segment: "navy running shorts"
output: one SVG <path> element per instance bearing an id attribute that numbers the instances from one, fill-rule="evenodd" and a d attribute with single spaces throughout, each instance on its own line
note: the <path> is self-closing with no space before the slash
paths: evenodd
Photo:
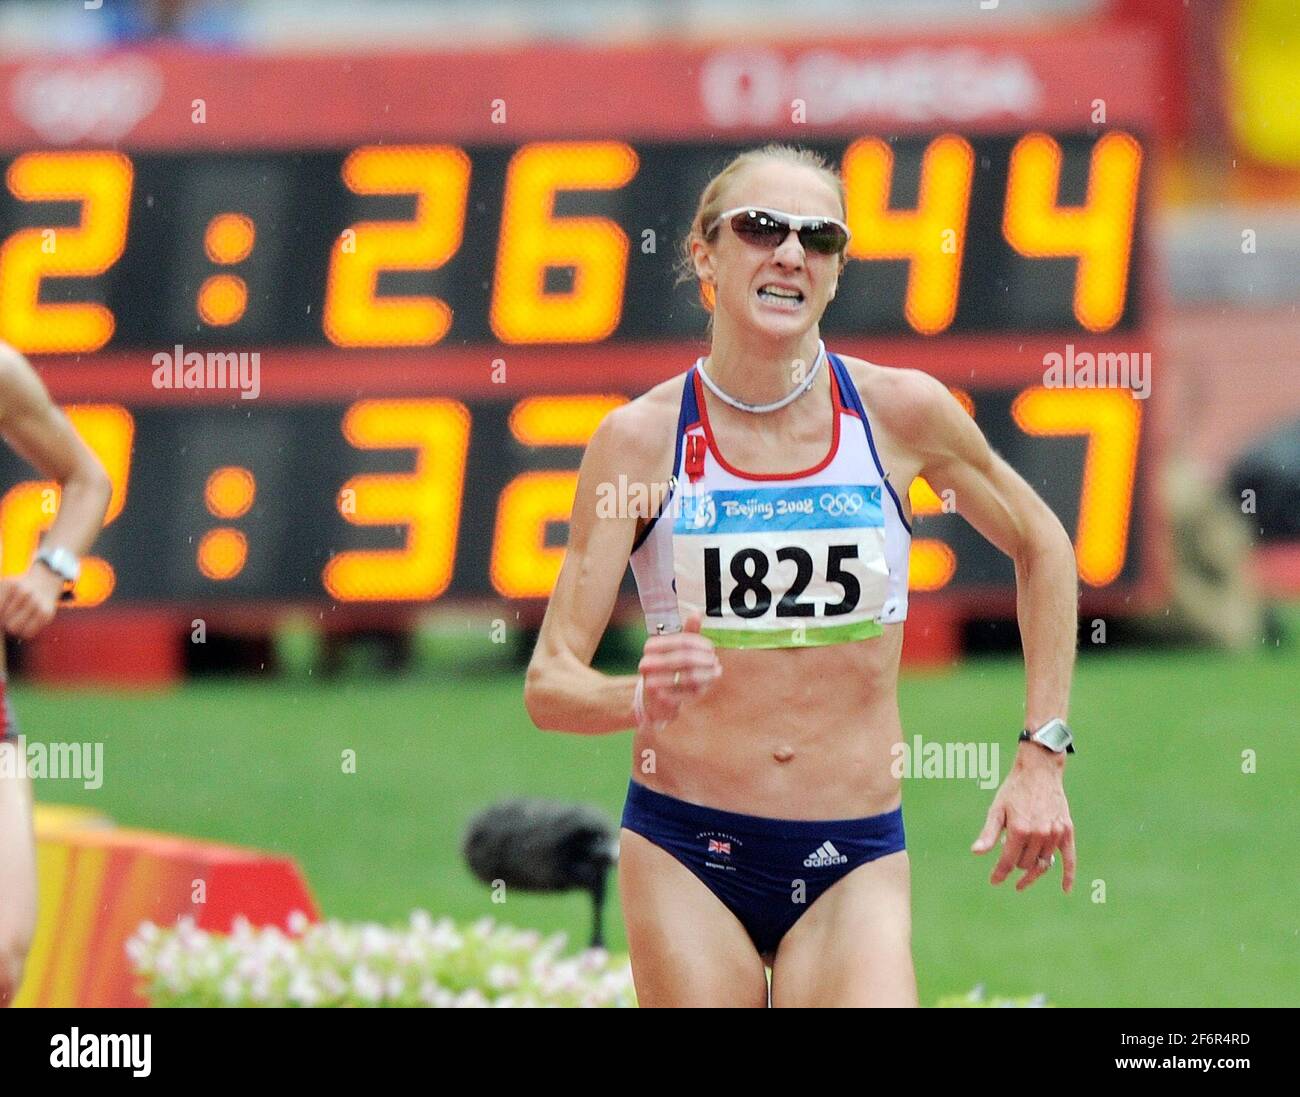
<path id="1" fill-rule="evenodd" d="M 671 853 L 695 874 L 737 916 L 760 954 L 774 952 L 784 935 L 817 898 L 842 877 L 860 865 L 906 848 L 901 806 L 891 812 L 854 819 L 828 820 L 786 820 L 722 811 L 674 798 L 630 780 L 621 825 Z"/>

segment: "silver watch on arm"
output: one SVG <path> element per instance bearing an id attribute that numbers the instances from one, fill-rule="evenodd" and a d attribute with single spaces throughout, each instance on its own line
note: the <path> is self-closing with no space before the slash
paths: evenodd
<path id="1" fill-rule="evenodd" d="M 73 597 L 73 587 L 80 573 L 80 561 L 72 551 L 63 547 L 42 545 L 35 554 L 34 561 L 42 564 L 62 579 L 64 583 L 59 601 L 70 601 Z"/>
<path id="2" fill-rule="evenodd" d="M 1035 731 L 1023 729 L 1019 737 L 1019 742 L 1032 741 L 1056 753 L 1075 753 L 1072 733 L 1065 721 L 1059 718 L 1054 718 Z"/>

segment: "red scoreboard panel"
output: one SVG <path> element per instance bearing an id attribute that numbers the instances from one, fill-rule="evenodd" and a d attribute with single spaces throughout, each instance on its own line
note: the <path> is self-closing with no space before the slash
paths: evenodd
<path id="1" fill-rule="evenodd" d="M 831 350 L 933 372 L 952 387 L 997 448 L 1044 496 L 1074 535 L 1087 610 L 1124 609 L 1160 586 L 1160 530 L 1153 503 L 1150 402 L 1122 388 L 1045 386 L 1049 357 L 1139 355 L 1151 350 L 1151 282 L 1146 239 L 1155 64 L 1144 40 L 1083 35 L 1066 38 L 895 39 L 800 46 L 585 51 L 571 48 L 354 58 L 247 58 L 155 51 L 0 66 L 0 334 L 31 356 L 115 481 L 107 525 L 78 586 L 78 603 L 202 607 L 348 603 L 395 609 L 456 597 L 533 602 L 548 595 L 559 568 L 581 451 L 602 415 L 703 354 L 705 318 L 694 286 L 675 284 L 674 258 L 704 182 L 736 151 L 775 138 L 822 150 L 845 173 L 853 257 L 822 327 Z M 917 518 L 911 586 L 947 603 L 1006 613 L 1013 606 L 1013 567 L 918 481 L 910 493 Z M 5 572 L 22 569 L 51 516 L 50 491 L 6 451 L 0 517 Z"/>

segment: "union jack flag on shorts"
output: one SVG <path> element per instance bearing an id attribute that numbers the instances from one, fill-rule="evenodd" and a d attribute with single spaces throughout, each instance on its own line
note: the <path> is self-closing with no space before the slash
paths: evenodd
<path id="1" fill-rule="evenodd" d="M 714 852 L 727 855 L 731 854 L 731 843 L 710 839 L 708 843 L 708 852 L 712 853 Z"/>

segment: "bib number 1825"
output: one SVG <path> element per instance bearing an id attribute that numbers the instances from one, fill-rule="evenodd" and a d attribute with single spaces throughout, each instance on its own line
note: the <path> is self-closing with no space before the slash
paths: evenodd
<path id="1" fill-rule="evenodd" d="M 729 608 L 738 618 L 753 619 L 766 615 L 772 607 L 773 591 L 765 581 L 772 566 L 768 554 L 758 548 L 746 548 L 734 553 L 729 562 L 729 572 L 735 584 L 728 597 Z M 810 617 L 816 615 L 816 603 L 799 600 L 813 578 L 814 564 L 811 553 L 801 546 L 788 546 L 774 550 L 777 562 L 793 562 L 797 570 L 794 581 L 777 602 L 775 613 L 776 617 Z M 861 596 L 861 585 L 856 575 L 844 569 L 843 561 L 858 558 L 858 545 L 829 545 L 825 579 L 840 586 L 844 593 L 842 600 L 824 605 L 823 616 L 836 616 L 850 613 L 858 606 Z M 707 617 L 723 617 L 721 549 L 717 547 L 704 548 L 704 580 Z"/>

